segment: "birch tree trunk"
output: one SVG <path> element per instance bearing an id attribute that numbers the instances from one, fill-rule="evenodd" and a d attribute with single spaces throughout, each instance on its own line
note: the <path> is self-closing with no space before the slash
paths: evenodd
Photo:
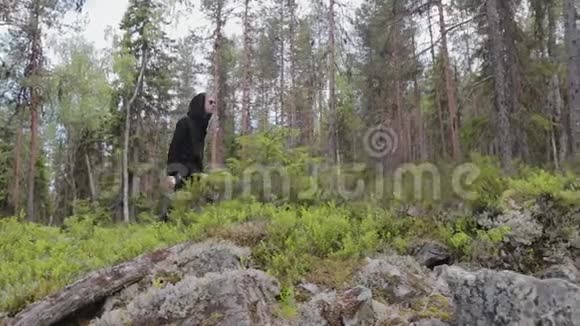
<path id="1" fill-rule="evenodd" d="M 87 170 L 88 179 L 89 183 L 89 187 L 91 200 L 92 203 L 95 203 L 97 198 L 96 191 L 95 182 L 93 174 L 93 170 L 90 161 L 89 154 L 85 153 L 84 157 Z"/>
<path id="2" fill-rule="evenodd" d="M 148 57 L 147 49 L 143 46 L 142 51 L 141 64 L 139 76 L 132 96 L 125 106 L 125 124 L 123 150 L 123 219 L 125 223 L 130 223 L 130 215 L 129 190 L 130 186 L 129 181 L 129 145 L 131 122 L 131 109 L 136 99 L 142 88 L 145 70 L 147 65 Z"/>
<path id="3" fill-rule="evenodd" d="M 548 36 L 545 53 L 550 64 L 554 66 L 554 72 L 548 81 L 548 95 L 547 99 L 548 109 L 548 114 L 553 115 L 554 125 L 551 131 L 553 139 L 551 146 L 553 147 L 553 157 L 555 166 L 558 170 L 560 167 L 560 163 L 566 159 L 568 144 L 567 133 L 564 127 L 562 111 L 563 111 L 563 105 L 562 96 L 560 88 L 560 81 L 558 73 L 556 69 L 559 61 L 555 52 L 556 46 L 556 31 L 557 17 L 555 11 L 555 4 L 551 2 L 548 8 Z"/>

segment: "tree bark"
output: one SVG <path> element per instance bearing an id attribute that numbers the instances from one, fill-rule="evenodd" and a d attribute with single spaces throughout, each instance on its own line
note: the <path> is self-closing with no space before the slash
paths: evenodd
<path id="1" fill-rule="evenodd" d="M 224 23 L 223 10 L 224 0 L 217 0 L 216 5 L 215 17 L 216 23 L 216 28 L 214 32 L 213 66 L 214 90 L 214 95 L 217 106 L 217 112 L 213 131 L 211 161 L 212 168 L 219 168 L 224 165 L 225 157 L 224 131 L 222 127 L 224 116 L 224 104 L 221 100 L 221 55 L 222 31 Z"/>
<path id="2" fill-rule="evenodd" d="M 440 137 L 442 149 L 442 157 L 445 158 L 447 157 L 447 147 L 445 127 L 443 116 L 443 109 L 441 103 L 441 97 L 439 88 L 437 84 L 434 84 L 433 86 L 435 94 L 435 98 L 438 117 L 440 128 Z M 432 58 L 432 63 L 435 67 L 436 63 L 435 46 L 434 42 L 433 29 L 431 19 L 431 7 L 427 15 L 428 19 L 428 27 L 430 38 L 430 50 Z"/>
<path id="3" fill-rule="evenodd" d="M 140 256 L 133 260 L 113 267 L 93 272 L 72 284 L 38 302 L 31 304 L 9 321 L 8 326 L 26 326 L 30 325 L 43 326 L 53 325 L 82 309 L 98 303 L 102 300 L 128 286 L 138 282 L 146 276 L 155 265 L 192 245 L 188 243 L 156 251 L 152 253 Z"/>
<path id="4" fill-rule="evenodd" d="M 455 80 L 451 69 L 450 64 L 447 40 L 447 32 L 443 6 L 441 1 L 439 1 L 438 6 L 440 25 L 442 48 L 441 46 L 443 65 L 443 76 L 445 80 L 446 89 L 451 133 L 452 155 L 455 160 L 459 160 L 461 156 L 461 151 L 459 139 L 459 126 L 456 93 L 455 94 L 456 89 Z"/>
<path id="5" fill-rule="evenodd" d="M 564 6 L 565 28 L 565 38 L 568 56 L 568 68 L 569 100 L 570 126 L 572 139 L 572 154 L 580 158 L 580 40 L 578 24 L 578 10 L 575 4 L 575 0 L 565 0 Z"/>
<path id="6" fill-rule="evenodd" d="M 17 109 L 17 119 L 18 123 L 16 133 L 16 138 L 14 160 L 13 188 L 12 193 L 12 205 L 15 215 L 20 213 L 20 183 L 22 147 L 22 135 L 23 131 L 22 114 L 20 104 Z"/>
<path id="7" fill-rule="evenodd" d="M 280 51 L 279 55 L 280 75 L 280 89 L 279 93 L 280 109 L 280 119 L 279 124 L 283 125 L 287 123 L 287 114 L 285 104 L 285 46 L 285 34 L 284 29 L 285 21 L 284 19 L 285 15 L 284 8 L 285 8 L 284 4 L 285 0 L 280 0 L 279 13 L 279 19 L 280 29 L 279 33 Z"/>
<path id="8" fill-rule="evenodd" d="M 244 5 L 244 16 L 243 21 L 244 29 L 244 59 L 242 95 L 242 135 L 246 135 L 250 133 L 250 96 L 252 79 L 251 62 L 252 58 L 251 51 L 251 27 L 249 9 L 251 0 L 245 0 Z"/>
<path id="9" fill-rule="evenodd" d="M 562 93 L 560 87 L 560 80 L 557 70 L 552 75 L 549 86 L 550 90 L 550 94 L 554 117 L 554 120 L 557 137 L 557 142 L 558 152 L 556 156 L 558 162 L 563 162 L 566 158 L 568 150 L 568 135 L 565 126 L 565 119 L 563 115 L 563 109 Z M 556 29 L 558 17 L 556 10 L 555 2 L 551 2 L 550 5 L 548 15 L 548 35 L 547 52 L 551 63 L 556 66 L 559 64 L 559 60 L 555 52 L 556 48 Z"/>
<path id="10" fill-rule="evenodd" d="M 296 54 L 296 4 L 295 0 L 288 0 L 289 20 L 289 33 L 290 61 L 290 80 L 291 84 L 290 87 L 289 106 L 288 110 L 289 110 L 290 119 L 289 124 L 290 128 L 296 128 L 297 120 L 297 109 L 296 100 L 297 96 L 296 89 L 296 64 L 297 66 Z M 295 138 L 292 134 L 291 141 L 291 145 L 294 146 L 295 142 Z"/>
<path id="11" fill-rule="evenodd" d="M 511 110 L 509 106 L 510 101 L 507 94 L 508 71 L 506 66 L 506 62 L 503 55 L 505 51 L 501 23 L 498 11 L 498 0 L 487 0 L 486 9 L 488 21 L 490 50 L 494 81 L 495 101 L 495 105 L 498 116 L 498 134 L 502 167 L 507 171 L 511 171 L 512 151 L 512 141 L 510 117 Z"/>
<path id="12" fill-rule="evenodd" d="M 421 102 L 421 91 L 419 87 L 418 76 L 416 73 L 414 76 L 413 82 L 415 94 L 415 100 L 416 120 L 415 124 L 418 132 L 418 136 L 415 142 L 418 149 L 418 160 L 423 162 L 428 159 L 427 155 L 426 146 L 427 148 L 426 142 L 424 120 L 423 121 Z M 416 42 L 413 36 L 413 56 L 416 56 Z"/>
<path id="13" fill-rule="evenodd" d="M 145 72 L 148 60 L 147 50 L 143 45 L 142 50 L 142 54 L 140 71 L 133 95 L 125 105 L 125 128 L 124 133 L 123 156 L 123 219 L 125 223 L 130 223 L 130 215 L 129 190 L 130 186 L 129 181 L 129 146 L 131 122 L 131 109 L 138 95 L 141 91 Z"/>
<path id="14" fill-rule="evenodd" d="M 38 118 L 41 102 L 38 88 L 40 85 L 30 87 L 31 102 L 30 105 L 31 128 L 30 155 L 28 171 L 28 187 L 27 210 L 27 217 L 29 221 L 35 221 L 35 191 L 36 165 L 38 157 Z M 30 63 L 29 68 L 30 73 L 29 78 L 38 78 L 40 75 L 42 60 L 42 56 L 40 22 L 40 5 L 37 1 L 32 15 L 31 34 L 32 39 Z M 35 79 L 34 83 L 39 82 Z"/>
<path id="15" fill-rule="evenodd" d="M 328 47 L 329 59 L 328 67 L 329 75 L 329 132 L 328 142 L 329 140 L 328 149 L 332 163 L 339 163 L 338 152 L 337 121 L 337 111 L 336 88 L 336 61 L 335 28 L 336 30 L 335 21 L 335 0 L 330 0 L 329 19 L 329 43 Z"/>
<path id="16" fill-rule="evenodd" d="M 88 179 L 89 183 L 89 188 L 90 192 L 91 202 L 96 202 L 97 198 L 95 184 L 93 173 L 93 170 L 90 161 L 89 156 L 86 152 L 84 156 L 84 157 L 87 170 Z"/>

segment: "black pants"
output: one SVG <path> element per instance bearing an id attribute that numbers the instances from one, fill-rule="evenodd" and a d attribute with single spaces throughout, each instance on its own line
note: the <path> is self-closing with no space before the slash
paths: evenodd
<path id="1" fill-rule="evenodd" d="M 196 174 L 194 174 L 184 177 L 177 177 L 176 183 L 174 187 L 174 193 L 181 189 L 185 187 L 192 179 L 199 180 L 200 176 Z M 168 216 L 172 210 L 170 199 L 164 196 L 160 217 L 160 221 L 167 222 L 169 218 Z"/>

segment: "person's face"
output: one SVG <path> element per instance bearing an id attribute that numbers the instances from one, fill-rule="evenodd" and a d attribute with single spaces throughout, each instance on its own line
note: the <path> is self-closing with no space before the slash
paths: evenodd
<path id="1" fill-rule="evenodd" d="M 210 113 L 214 114 L 215 113 L 217 108 L 217 104 L 214 97 L 212 96 L 207 96 L 206 99 L 205 105 L 205 109 L 206 113 Z"/>

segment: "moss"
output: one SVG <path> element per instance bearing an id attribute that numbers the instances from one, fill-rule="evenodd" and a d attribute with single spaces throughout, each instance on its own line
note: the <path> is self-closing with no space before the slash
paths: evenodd
<path id="1" fill-rule="evenodd" d="M 341 260 L 325 259 L 313 262 L 311 271 L 305 277 L 307 281 L 326 288 L 337 289 L 344 289 L 348 286 L 357 270 L 362 265 L 361 261 L 354 259 Z"/>
<path id="2" fill-rule="evenodd" d="M 221 324 L 219 323 L 223 320 L 224 316 L 223 314 L 216 312 L 213 313 L 213 314 L 201 323 L 201 326 L 216 326 Z"/>
<path id="3" fill-rule="evenodd" d="M 180 281 L 181 281 L 182 277 L 178 274 L 174 272 L 159 271 L 154 277 L 153 277 L 151 282 L 153 286 L 159 288 L 163 288 L 169 284 L 170 284 L 174 285 Z"/>
<path id="4" fill-rule="evenodd" d="M 413 302 L 408 309 L 403 309 L 403 313 L 413 319 L 437 319 L 446 322 L 452 321 L 453 309 L 449 301 L 449 299 L 439 294 L 435 294 L 430 296 L 421 298 Z"/>

